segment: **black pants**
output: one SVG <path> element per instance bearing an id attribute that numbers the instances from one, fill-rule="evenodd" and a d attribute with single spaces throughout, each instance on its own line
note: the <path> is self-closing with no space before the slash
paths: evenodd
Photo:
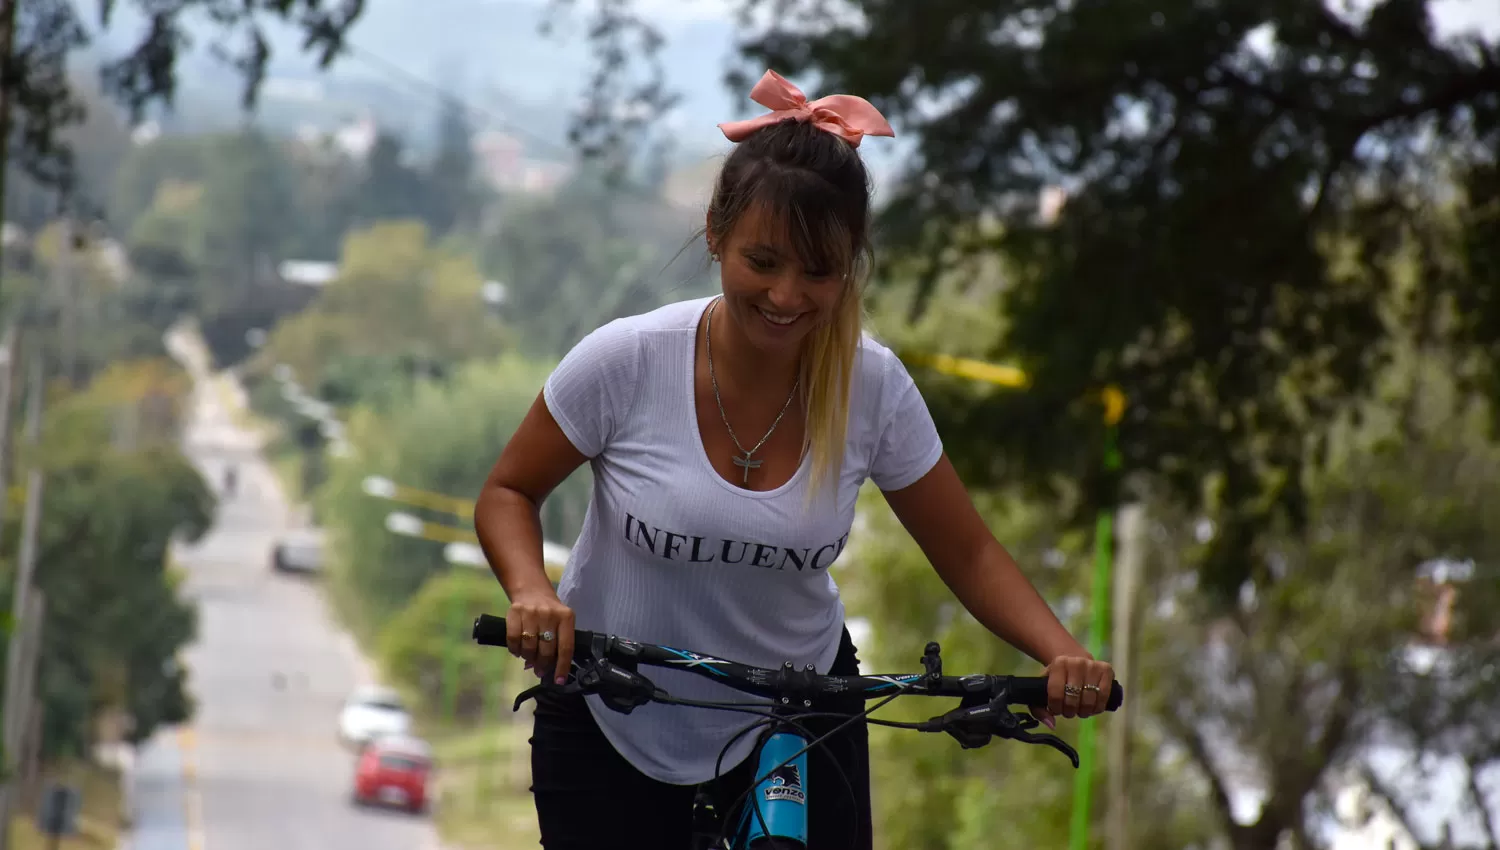
<path id="1" fill-rule="evenodd" d="M 582 696 L 544 693 L 537 698 L 532 739 L 532 786 L 544 850 L 634 850 L 687 850 L 692 846 L 693 806 L 698 786 L 668 784 L 649 778 L 628 763 L 604 737 Z M 808 817 L 809 850 L 870 850 L 873 836 L 869 787 L 868 728 L 861 720 L 808 752 L 808 771 L 816 790 L 810 795 Z M 738 812 L 727 811 L 748 788 L 757 764 L 753 756 L 702 788 L 714 798 L 716 810 L 728 817 L 731 828 L 738 823 Z M 846 630 L 831 674 L 858 674 L 856 650 Z M 864 710 L 863 700 L 843 698 L 816 705 L 816 709 L 849 714 Z M 814 737 L 826 734 L 843 721 L 832 718 L 812 718 L 801 723 Z M 848 778 L 848 786 L 839 777 L 840 770 Z"/>

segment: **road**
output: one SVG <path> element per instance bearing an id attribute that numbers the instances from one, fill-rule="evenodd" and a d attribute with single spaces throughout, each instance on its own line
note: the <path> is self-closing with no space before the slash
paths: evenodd
<path id="1" fill-rule="evenodd" d="M 175 556 L 188 575 L 184 591 L 199 603 L 199 639 L 185 656 L 198 709 L 191 726 L 160 735 L 141 751 L 135 772 L 136 850 L 429 850 L 437 846 L 429 820 L 400 813 L 355 809 L 349 799 L 354 758 L 336 742 L 336 718 L 342 698 L 369 674 L 350 641 L 333 625 L 314 582 L 272 574 L 267 566 L 273 539 L 291 522 L 291 512 L 268 465 L 261 459 L 255 436 L 234 422 L 221 388 L 207 375 L 201 349 L 185 336 L 169 338 L 174 354 L 195 373 L 195 395 L 185 441 L 188 454 L 216 487 L 230 462 L 239 468 L 237 495 L 223 497 L 214 529 L 199 542 L 179 547 Z"/>

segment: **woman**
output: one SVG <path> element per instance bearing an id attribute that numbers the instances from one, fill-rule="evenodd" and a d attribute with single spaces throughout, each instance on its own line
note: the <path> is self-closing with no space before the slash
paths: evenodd
<path id="1" fill-rule="evenodd" d="M 870 181 L 856 149 L 864 135 L 895 135 L 875 108 L 858 97 L 834 96 L 810 103 L 784 79 L 768 71 L 750 96 L 773 111 L 754 120 L 719 125 L 735 146 L 717 180 L 702 236 L 722 278 L 722 294 L 611 322 L 588 335 L 561 362 L 497 462 L 478 501 L 475 523 L 484 550 L 509 598 L 508 648 L 543 676 L 566 680 L 575 626 L 774 667 L 788 661 L 836 674 L 856 674 L 858 664 L 830 567 L 848 541 L 860 484 L 871 478 L 961 603 L 995 634 L 1046 665 L 1050 703 L 1038 716 L 1088 717 L 1102 710 L 1114 676 L 1068 633 L 979 517 L 942 448 L 929 411 L 899 359 L 861 332 L 861 286 L 869 266 Z M 589 698 L 548 693 L 537 702 L 532 743 L 533 789 L 544 846 L 551 850 L 608 846 L 687 848 L 695 786 L 713 781 L 717 755 L 747 719 L 735 713 L 650 704 L 624 716 Z M 845 775 L 850 785 L 829 779 L 809 810 L 809 845 L 817 850 L 871 846 L 867 729 L 857 724 L 810 753 L 810 776 Z M 584 527 L 557 592 L 544 573 L 538 507 L 553 488 L 587 460 L 595 485 Z M 710 787 L 720 801 L 733 801 L 751 780 L 753 736 L 746 736 L 724 757 L 725 774 Z M 652 679 L 679 698 L 743 700 L 744 696 L 686 672 L 652 670 Z"/>

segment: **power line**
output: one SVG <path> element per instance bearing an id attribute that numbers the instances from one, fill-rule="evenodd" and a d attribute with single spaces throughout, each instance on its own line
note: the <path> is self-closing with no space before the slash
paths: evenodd
<path id="1" fill-rule="evenodd" d="M 576 152 L 509 121 L 495 111 L 475 105 L 401 65 L 351 41 L 345 41 L 345 47 L 352 56 L 383 72 L 390 77 L 402 80 L 414 91 L 440 105 L 455 105 L 471 115 L 478 116 L 497 128 L 535 144 L 561 159 L 577 159 Z M 611 186 L 620 194 L 636 200 L 647 201 L 663 211 L 679 211 L 678 207 L 659 194 L 650 192 L 626 179 Z"/>

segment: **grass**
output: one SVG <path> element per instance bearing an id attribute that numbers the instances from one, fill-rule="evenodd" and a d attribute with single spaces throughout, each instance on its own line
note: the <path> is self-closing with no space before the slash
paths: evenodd
<path id="1" fill-rule="evenodd" d="M 122 825 L 122 805 L 120 776 L 114 770 L 80 760 L 44 771 L 43 788 L 50 782 L 59 781 L 72 784 L 81 791 L 82 799 L 77 834 L 63 837 L 56 846 L 58 850 L 114 850 Z M 37 832 L 35 818 L 36 806 L 34 801 L 23 801 L 24 805 L 11 825 L 11 847 L 15 850 L 52 850 L 51 838 Z"/>
<path id="2" fill-rule="evenodd" d="M 539 835 L 529 785 L 529 713 L 521 713 L 512 721 L 499 721 L 484 726 L 455 729 L 426 728 L 426 733 L 433 746 L 439 799 L 433 813 L 440 836 L 447 846 L 469 850 L 533 850 L 539 846 Z"/>

